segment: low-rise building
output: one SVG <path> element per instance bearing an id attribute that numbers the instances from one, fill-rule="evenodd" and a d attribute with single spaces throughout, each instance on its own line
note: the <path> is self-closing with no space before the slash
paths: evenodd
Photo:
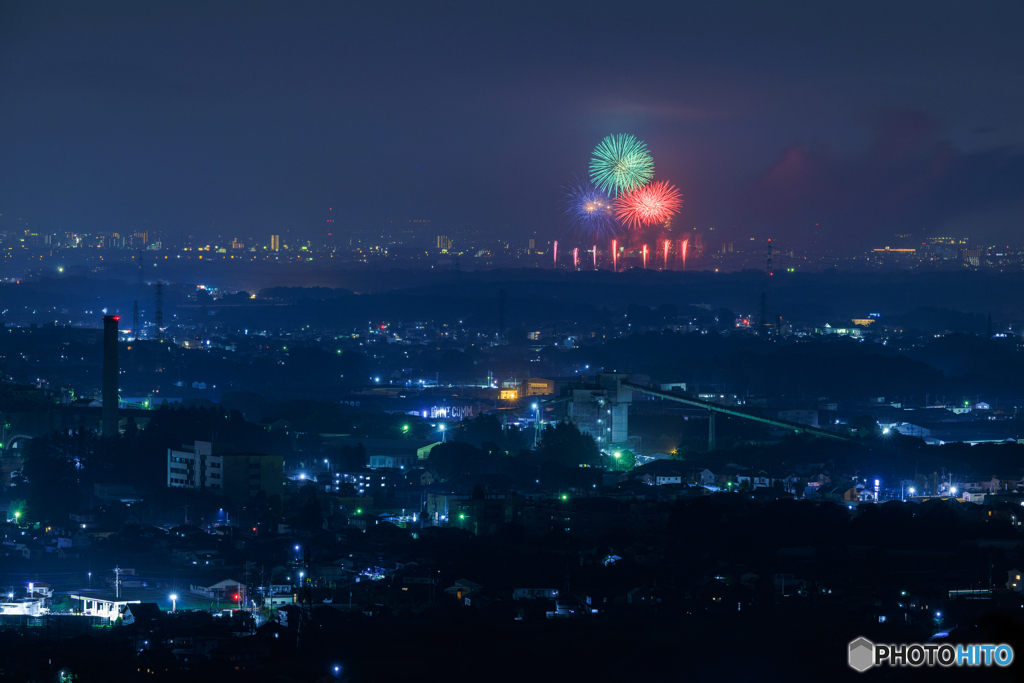
<path id="1" fill-rule="evenodd" d="M 26 598 L 10 598 L 0 602 L 0 614 L 5 615 L 34 616 L 40 615 L 44 612 L 43 601 L 40 599 Z"/>
<path id="2" fill-rule="evenodd" d="M 113 622 L 121 616 L 126 606 L 130 604 L 137 604 L 142 601 L 129 599 L 124 596 L 117 596 L 93 594 L 86 595 L 82 594 L 71 594 L 69 597 L 75 611 L 86 616 L 94 616 L 103 617 Z"/>
<path id="3" fill-rule="evenodd" d="M 244 601 L 246 596 L 245 585 L 230 579 L 226 579 L 213 584 L 207 585 L 192 584 L 190 587 L 190 593 L 197 596 L 229 602 Z"/>

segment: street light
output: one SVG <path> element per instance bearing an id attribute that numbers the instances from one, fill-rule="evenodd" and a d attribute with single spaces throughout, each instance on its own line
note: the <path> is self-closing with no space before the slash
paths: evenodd
<path id="1" fill-rule="evenodd" d="M 950 494 L 954 496 L 956 495 L 957 491 L 957 487 L 953 486 L 950 489 Z"/>
<path id="2" fill-rule="evenodd" d="M 172 594 L 169 596 L 172 601 L 172 612 L 176 612 L 176 606 L 177 594 Z"/>
<path id="3" fill-rule="evenodd" d="M 539 407 L 538 403 L 533 403 L 531 407 L 535 412 L 535 440 L 534 445 L 535 449 L 539 444 L 540 430 L 540 424 Z"/>

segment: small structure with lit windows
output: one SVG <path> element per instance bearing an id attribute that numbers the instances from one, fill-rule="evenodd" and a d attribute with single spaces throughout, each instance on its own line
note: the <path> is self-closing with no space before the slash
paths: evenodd
<path id="1" fill-rule="evenodd" d="M 1024 576 L 1024 571 L 1016 569 L 1012 569 L 1008 571 L 1007 589 L 1015 592 L 1024 593 L 1024 580 L 1022 580 L 1022 576 Z"/>

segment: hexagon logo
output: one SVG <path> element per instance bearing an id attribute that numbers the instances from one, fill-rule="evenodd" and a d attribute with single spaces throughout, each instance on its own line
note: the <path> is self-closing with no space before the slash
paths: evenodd
<path id="1" fill-rule="evenodd" d="M 872 667 L 874 663 L 874 644 L 866 639 L 862 637 L 849 643 L 848 662 L 850 667 L 861 673 Z"/>

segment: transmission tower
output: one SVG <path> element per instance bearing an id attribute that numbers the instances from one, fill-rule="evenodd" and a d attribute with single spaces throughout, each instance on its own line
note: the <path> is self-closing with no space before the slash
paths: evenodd
<path id="1" fill-rule="evenodd" d="M 765 250 L 766 278 L 764 285 L 765 289 L 762 293 L 760 299 L 760 323 L 759 334 L 763 336 L 770 336 L 771 324 L 767 316 L 767 300 L 768 296 L 767 291 L 770 287 L 771 279 L 773 275 L 773 246 L 769 237 Z"/>
<path id="2" fill-rule="evenodd" d="M 159 341 L 163 341 L 163 301 L 164 295 L 162 282 L 157 282 L 155 288 L 155 322 L 157 330 L 157 338 Z"/>
<path id="3" fill-rule="evenodd" d="M 139 325 L 140 327 L 138 301 L 135 301 L 133 308 L 133 318 L 132 329 L 134 341 L 139 341 Z"/>

